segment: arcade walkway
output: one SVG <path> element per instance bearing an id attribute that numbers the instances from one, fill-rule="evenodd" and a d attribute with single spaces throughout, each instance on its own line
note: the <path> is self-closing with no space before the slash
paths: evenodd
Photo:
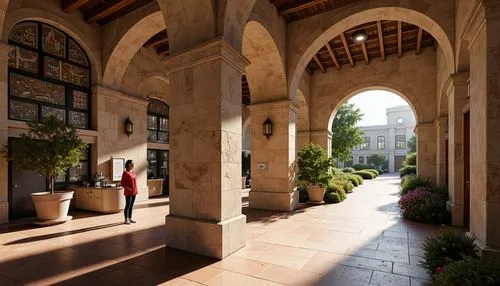
<path id="1" fill-rule="evenodd" d="M 122 225 L 122 214 L 96 216 L 85 213 L 77 213 L 74 220 L 62 225 L 44 228 L 35 228 L 30 225 L 11 225 L 0 228 L 0 285 L 34 284 L 39 285 L 57 284 L 62 285 L 237 285 L 391 285 L 406 286 L 426 285 L 427 274 L 417 266 L 423 240 L 426 236 L 439 232 L 438 228 L 402 221 L 399 216 L 397 206 L 399 177 L 385 175 L 360 187 L 341 204 L 301 208 L 293 214 L 251 210 L 245 209 L 248 223 L 246 247 L 221 262 L 216 260 L 165 248 L 163 242 L 165 235 L 164 217 L 168 210 L 168 199 L 158 199 L 139 205 L 134 217 L 139 223 L 132 225 Z"/>

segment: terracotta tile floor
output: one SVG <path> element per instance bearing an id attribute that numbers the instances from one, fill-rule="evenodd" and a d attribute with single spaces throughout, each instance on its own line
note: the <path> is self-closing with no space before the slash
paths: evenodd
<path id="1" fill-rule="evenodd" d="M 164 247 L 165 230 L 164 225 L 169 203 L 167 198 L 153 199 L 138 205 L 133 215 L 138 224 L 122 225 L 122 214 L 100 215 L 74 211 L 74 220 L 61 225 L 39 228 L 23 221 L 0 227 L 0 285 L 17 285 L 21 284 L 44 285 L 236 285 L 379 285 L 387 286 L 427 285 L 429 276 L 417 265 L 422 255 L 421 245 L 426 236 L 438 233 L 439 228 L 404 221 L 400 217 L 397 206 L 399 177 L 385 175 L 358 188 L 341 204 L 317 206 L 304 206 L 292 213 L 283 213 L 244 209 L 247 216 L 247 246 L 222 261 L 195 255 Z M 244 191 L 243 206 L 249 193 Z"/>

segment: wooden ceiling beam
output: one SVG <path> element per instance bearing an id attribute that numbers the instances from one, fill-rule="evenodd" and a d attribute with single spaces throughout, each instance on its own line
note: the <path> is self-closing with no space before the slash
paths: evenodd
<path id="1" fill-rule="evenodd" d="M 74 11 L 89 2 L 89 0 L 62 0 L 61 3 L 61 8 L 64 12 L 69 13 Z"/>
<path id="2" fill-rule="evenodd" d="M 330 44 L 328 41 L 326 44 L 326 47 L 331 58 L 334 64 L 337 69 L 337 70 L 341 70 L 341 68 L 337 59 L 332 49 L 331 48 Z"/>
<path id="3" fill-rule="evenodd" d="M 381 21 L 377 21 L 378 40 L 379 41 L 380 51 L 382 61 L 385 61 L 386 59 L 384 43 L 384 39 L 382 25 Z"/>
<path id="4" fill-rule="evenodd" d="M 316 62 L 318 65 L 320 69 L 323 73 L 326 73 L 326 69 L 325 68 L 321 62 L 318 58 L 317 55 L 313 55 L 315 56 L 313 57 Z"/>
<path id="5" fill-rule="evenodd" d="M 157 54 L 161 56 L 168 55 L 169 53 L 169 45 L 167 44 L 166 44 L 156 47 Z"/>
<path id="6" fill-rule="evenodd" d="M 132 4 L 137 0 L 113 0 L 105 3 L 100 5 L 86 13 L 84 18 L 87 23 L 93 23 L 97 22 L 126 7 L 131 4 Z"/>
<path id="7" fill-rule="evenodd" d="M 349 60 L 351 67 L 354 67 L 354 62 L 345 37 L 344 33 L 342 33 L 340 34 L 341 38 L 344 48 Z"/>
<path id="8" fill-rule="evenodd" d="M 169 42 L 168 41 L 168 35 L 166 30 L 164 30 L 155 35 L 144 44 L 143 46 L 147 48 L 151 46 L 154 46 L 160 44 Z"/>
<path id="9" fill-rule="evenodd" d="M 369 64 L 369 59 L 367 51 L 366 44 L 365 42 L 361 42 L 361 45 L 365 61 L 366 64 Z"/>
<path id="10" fill-rule="evenodd" d="M 400 59 L 403 55 L 402 48 L 402 23 L 403 22 L 399 21 L 397 23 L 397 27 L 398 33 L 397 31 L 398 43 L 398 56 Z"/>
<path id="11" fill-rule="evenodd" d="M 313 72 L 307 65 L 305 69 L 307 73 L 311 76 L 313 75 Z"/>
<path id="12" fill-rule="evenodd" d="M 416 49 L 416 53 L 418 56 L 421 52 L 421 46 L 422 42 L 423 30 L 422 28 L 419 28 L 418 32 L 417 41 Z"/>
<path id="13" fill-rule="evenodd" d="M 281 16 L 285 16 L 311 7 L 325 2 L 328 0 L 314 0 L 312 1 L 304 2 L 304 3 L 286 8 L 283 8 L 285 9 L 279 11 L 279 15 Z"/>

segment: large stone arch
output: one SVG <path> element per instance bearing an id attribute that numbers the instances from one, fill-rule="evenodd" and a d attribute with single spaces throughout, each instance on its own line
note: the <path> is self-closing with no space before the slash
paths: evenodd
<path id="1" fill-rule="evenodd" d="M 377 90 L 381 90 L 390 92 L 395 94 L 399 96 L 405 100 L 409 105 L 412 109 L 415 116 L 417 123 L 422 118 L 422 114 L 421 109 L 414 95 L 410 92 L 402 87 L 388 82 L 382 83 L 367 83 L 360 86 L 346 93 L 346 95 L 338 101 L 333 101 L 329 107 L 331 111 L 331 113 L 327 121 L 323 121 L 327 130 L 330 130 L 334 119 L 336 114 L 343 104 L 344 104 L 351 98 L 363 92 Z"/>
<path id="2" fill-rule="evenodd" d="M 432 35 L 437 41 L 442 49 L 445 56 L 449 74 L 453 73 L 454 67 L 454 55 L 452 43 L 454 39 L 454 1 L 449 0 L 436 2 L 431 0 L 413 1 L 385 0 L 387 1 L 363 1 L 313 17 L 290 24 L 288 32 L 288 73 L 291 96 L 293 100 L 301 76 L 306 66 L 316 52 L 331 39 L 343 32 L 358 25 L 371 21 L 380 20 L 403 21 L 421 27 Z"/>
<path id="3" fill-rule="evenodd" d="M 308 131 L 309 129 L 309 107 L 307 101 L 303 92 L 299 89 L 297 92 L 296 102 L 297 110 L 296 126 L 297 132 Z"/>
<path id="4" fill-rule="evenodd" d="M 9 10 L 7 13 L 3 23 L 2 38 L 2 42 L 8 42 L 9 33 L 16 24 L 22 21 L 26 21 L 31 20 L 46 23 L 56 27 L 66 33 L 76 41 L 82 47 L 89 58 L 91 63 L 91 79 L 92 85 L 101 83 L 102 81 L 101 73 L 102 69 L 101 60 L 100 62 L 101 56 L 100 33 L 94 28 L 89 26 L 82 21 L 76 21 L 69 16 L 62 16 L 44 10 L 31 8 L 16 8 L 18 9 Z"/>
<path id="5" fill-rule="evenodd" d="M 168 102 L 170 101 L 169 94 L 169 85 L 170 83 L 168 78 L 164 74 L 155 72 L 151 72 L 143 76 L 144 79 L 140 82 L 139 88 L 139 92 L 142 96 L 147 97 L 153 97 L 158 99 L 162 101 Z"/>
<path id="6" fill-rule="evenodd" d="M 134 56 L 146 41 L 159 32 L 166 28 L 163 14 L 159 11 L 148 14 L 135 23 L 135 24 L 125 31 L 116 44 L 112 49 L 106 64 L 103 76 L 103 84 L 110 87 L 116 87 L 120 85 L 129 64 Z"/>
<path id="7" fill-rule="evenodd" d="M 272 101 L 287 98 L 287 91 L 285 70 L 282 58 L 274 40 L 266 29 L 259 23 L 255 21 L 249 21 L 246 26 L 243 38 L 243 55 L 251 62 L 245 69 L 248 82 L 252 98 L 252 104 Z"/>

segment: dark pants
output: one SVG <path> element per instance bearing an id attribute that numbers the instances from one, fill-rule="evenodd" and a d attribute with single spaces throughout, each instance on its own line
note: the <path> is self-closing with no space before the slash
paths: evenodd
<path id="1" fill-rule="evenodd" d="M 133 207 L 135 200 L 136 195 L 132 195 L 130 196 L 125 196 L 126 201 L 126 205 L 124 211 L 125 220 L 126 218 L 131 219 L 132 217 L 132 213 Z"/>

